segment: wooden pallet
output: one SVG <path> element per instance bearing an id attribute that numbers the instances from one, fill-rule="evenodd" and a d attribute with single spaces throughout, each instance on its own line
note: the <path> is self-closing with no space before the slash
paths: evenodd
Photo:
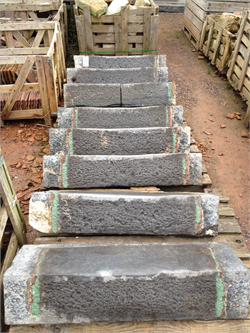
<path id="1" fill-rule="evenodd" d="M 195 333 L 203 331 L 209 333 L 218 333 L 239 332 L 250 333 L 250 311 L 248 318 L 244 320 L 193 321 L 192 320 L 180 321 L 164 321 L 142 322 L 101 323 L 95 323 L 83 325 L 79 324 L 57 325 L 11 326 L 9 333 L 31 333 L 35 332 L 44 333 L 51 333 L 55 331 L 63 333 L 103 333 L 109 332 L 118 333 L 122 332 L 147 333 L 162 333 L 185 332 Z M 35 244 L 79 244 L 102 243 L 126 243 L 159 242 L 202 242 L 206 241 L 217 242 L 225 242 L 231 247 L 246 266 L 250 269 L 249 259 L 250 255 L 243 238 L 233 210 L 229 203 L 229 199 L 226 194 L 225 190 L 211 189 L 205 189 L 205 192 L 214 194 L 220 196 L 219 217 L 219 234 L 215 237 L 198 238 L 167 236 L 163 237 L 151 236 L 85 236 L 79 236 L 65 235 L 54 237 L 39 236 L 35 240 Z M 131 188 L 131 191 L 158 192 L 162 189 L 152 187 L 146 188 Z"/>
<path id="2" fill-rule="evenodd" d="M 158 35 L 159 14 L 158 16 L 159 7 L 154 4 L 153 0 L 151 0 L 151 7 L 140 8 L 133 10 L 128 10 L 123 6 L 121 13 L 106 16 L 104 15 L 99 18 L 96 18 L 90 15 L 90 6 L 83 6 L 83 15 L 80 15 L 80 11 L 78 7 L 74 5 L 75 20 L 80 53 L 104 55 L 131 55 L 152 54 L 156 54 Z"/>
<path id="3" fill-rule="evenodd" d="M 0 227 L 0 233 L 1 255 L 2 259 L 0 279 L 1 301 L 1 327 L 4 323 L 3 314 L 4 307 L 3 304 L 3 276 L 5 272 L 10 266 L 16 254 L 18 248 L 26 243 L 24 220 L 23 215 L 18 202 L 7 168 L 4 158 L 0 149 L 0 192 L 1 196 Z M 2 332 L 2 326 L 1 329 Z"/>
<path id="4" fill-rule="evenodd" d="M 241 26 L 237 35 L 237 39 L 235 45 L 235 49 L 233 55 L 227 75 L 227 77 L 230 83 L 236 90 L 240 92 L 244 100 L 247 100 L 250 105 L 250 11 L 245 13 L 245 14 L 241 22 Z M 246 125 L 249 121 L 249 113 L 245 119 Z"/>
<path id="5" fill-rule="evenodd" d="M 216 66 L 221 73 L 226 74 L 229 66 L 229 62 L 232 56 L 232 52 L 234 48 L 234 43 L 237 36 L 233 34 L 221 26 L 217 23 L 218 15 L 208 15 L 205 19 L 202 30 L 200 39 L 199 48 L 203 53 L 207 57 L 211 60 L 211 64 Z"/>
<path id="6" fill-rule="evenodd" d="M 19 74 L 15 83 L 0 86 L 0 94 L 9 93 L 9 96 L 1 113 L 1 119 L 5 120 L 22 119 L 27 119 L 40 118 L 45 120 L 46 125 L 51 125 L 51 116 L 57 113 L 58 99 L 62 98 L 65 69 L 65 65 L 62 36 L 59 24 L 56 22 L 35 22 L 23 23 L 20 22 L 16 23 L 4 23 L 0 24 L 0 32 L 5 36 L 8 48 L 1 48 L 0 53 L 0 65 L 18 64 L 22 66 Z M 18 97 L 21 92 L 31 92 L 37 90 L 40 94 L 42 109 L 35 109 L 12 111 L 13 107 Z M 37 76 L 37 82 L 33 83 L 26 83 L 27 79 L 31 71 L 35 71 Z M 36 31 L 36 36 L 32 43 L 22 35 L 25 30 L 30 37 Z M 14 39 L 20 41 L 14 45 Z"/>

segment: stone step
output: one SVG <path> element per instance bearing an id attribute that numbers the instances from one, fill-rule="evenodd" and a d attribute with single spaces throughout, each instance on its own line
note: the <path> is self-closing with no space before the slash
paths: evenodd
<path id="1" fill-rule="evenodd" d="M 150 107 L 126 108 L 94 108 L 88 107 L 66 108 L 58 108 L 58 128 L 98 128 L 102 129 L 129 128 L 158 127 L 171 127 L 182 126 L 183 112 L 183 106 L 152 106 Z"/>
<path id="2" fill-rule="evenodd" d="M 11 266 L 4 275 L 5 319 L 7 325 L 55 324 L 101 322 L 173 320 L 189 320 L 242 319 L 247 317 L 249 302 L 249 291 L 250 275 L 247 269 L 229 246 L 224 243 L 208 243 L 172 243 L 112 244 L 100 245 L 96 244 L 80 245 L 24 245 L 18 253 Z"/>
<path id="3" fill-rule="evenodd" d="M 93 188 L 143 186 L 168 186 L 191 185 L 200 185 L 202 182 L 202 156 L 200 153 L 190 154 L 160 154 L 138 155 L 131 155 L 119 156 L 113 155 L 65 156 L 43 156 L 43 170 L 44 186 L 48 188 Z"/>
<path id="4" fill-rule="evenodd" d="M 121 56 L 123 57 L 118 56 L 114 57 L 104 56 L 76 56 L 75 54 L 74 58 L 75 68 L 98 68 L 102 69 L 115 68 L 127 68 L 150 67 L 166 67 L 166 55 L 160 55 L 126 56 Z"/>
<path id="5" fill-rule="evenodd" d="M 46 192 L 33 193 L 30 201 L 29 224 L 40 232 L 60 234 L 69 233 L 73 234 L 104 235 L 124 234 L 137 235 L 173 235 L 202 236 L 206 235 L 213 236 L 217 235 L 219 212 L 219 197 L 213 195 L 201 193 L 148 193 L 108 191 L 104 192 L 74 191 L 50 191 Z"/>
<path id="6" fill-rule="evenodd" d="M 50 155 L 136 155 L 166 153 L 190 153 L 190 127 L 174 127 L 160 128 L 109 129 L 50 129 L 49 133 Z"/>
<path id="7" fill-rule="evenodd" d="M 156 68 L 140 68 L 118 69 L 99 69 L 91 68 L 87 69 L 81 68 L 80 69 L 70 68 L 67 69 L 67 82 L 76 84 L 81 83 L 97 84 L 116 83 L 124 84 L 133 83 L 156 82 L 168 82 L 168 71 L 167 67 L 158 67 Z"/>
<path id="8" fill-rule="evenodd" d="M 96 107 L 113 107 L 118 106 L 131 107 L 154 106 L 160 106 L 175 105 L 175 87 L 173 83 L 161 83 L 145 83 L 123 84 L 89 84 L 81 83 L 77 84 L 71 83 L 64 84 L 64 99 L 65 107 L 89 106 Z"/>

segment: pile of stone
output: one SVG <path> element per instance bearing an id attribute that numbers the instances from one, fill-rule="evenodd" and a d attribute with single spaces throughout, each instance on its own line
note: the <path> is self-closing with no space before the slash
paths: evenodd
<path id="1" fill-rule="evenodd" d="M 64 85 L 65 105 L 58 113 L 58 129 L 50 129 L 50 156 L 44 157 L 44 184 L 49 191 L 33 194 L 30 203 L 30 225 L 42 232 L 57 235 L 64 234 L 96 236 L 105 235 L 98 243 L 94 241 L 76 245 L 24 245 L 4 277 L 5 309 L 6 323 L 13 325 L 84 323 L 103 321 L 129 321 L 246 318 L 248 311 L 249 287 L 249 272 L 232 250 L 225 243 L 165 243 L 164 239 L 151 237 L 148 243 L 133 235 L 146 235 L 157 236 L 178 235 L 198 237 L 215 236 L 218 231 L 218 215 L 219 197 L 202 193 L 143 193 L 123 190 L 132 186 L 172 186 L 201 184 L 202 174 L 201 153 L 190 153 L 190 128 L 182 126 L 182 107 L 173 105 L 175 97 L 168 79 L 165 56 L 99 57 L 77 56 L 75 60 L 75 69 L 67 69 L 68 83 Z"/>
<path id="2" fill-rule="evenodd" d="M 75 0 L 76 5 L 79 7 L 79 11 L 81 15 L 82 11 L 84 5 L 88 5 L 90 8 L 91 15 L 98 18 L 102 16 L 103 15 L 113 15 L 117 14 L 121 12 L 122 7 L 126 7 L 127 9 L 131 10 L 143 7 L 150 7 L 152 4 L 152 0 L 135 0 L 133 5 L 130 4 L 129 0 L 113 0 L 109 1 L 101 0 Z"/>

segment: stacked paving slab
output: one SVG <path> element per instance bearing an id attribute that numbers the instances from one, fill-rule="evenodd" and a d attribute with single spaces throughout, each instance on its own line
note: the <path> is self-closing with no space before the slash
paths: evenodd
<path id="1" fill-rule="evenodd" d="M 219 197 L 202 193 L 143 193 L 123 190 L 132 186 L 172 186 L 201 184 L 202 157 L 199 153 L 190 153 L 190 128 L 182 126 L 183 108 L 175 105 L 175 93 L 174 84 L 168 82 L 168 73 L 165 56 L 96 57 L 76 56 L 75 68 L 67 70 L 67 83 L 64 87 L 65 105 L 58 113 L 58 129 L 50 129 L 50 156 L 44 157 L 44 184 L 49 191 L 32 194 L 30 205 L 30 224 L 40 232 L 57 235 L 64 234 L 96 236 L 105 234 L 105 243 L 73 245 L 31 245 L 23 246 L 4 277 L 5 309 L 6 323 L 13 325 L 79 323 L 106 321 L 131 321 L 242 318 L 247 317 L 249 290 L 249 272 L 232 250 L 225 243 L 175 243 L 153 242 L 152 236 L 150 243 L 135 241 L 124 243 L 117 236 L 117 242 L 107 240 L 109 235 L 178 235 L 198 237 L 217 235 Z"/>

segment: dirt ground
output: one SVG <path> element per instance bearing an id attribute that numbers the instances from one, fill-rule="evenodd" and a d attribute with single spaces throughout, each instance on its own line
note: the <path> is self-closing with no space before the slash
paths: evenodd
<path id="1" fill-rule="evenodd" d="M 182 31 L 182 24 L 183 14 L 160 14 L 158 53 L 167 55 L 167 65 L 169 69 L 169 80 L 175 82 L 177 87 L 177 104 L 184 106 L 185 119 L 193 131 L 194 138 L 200 143 L 203 150 L 205 164 L 212 181 L 212 187 L 225 189 L 235 210 L 237 219 L 241 227 L 243 235 L 250 249 L 249 193 L 249 139 L 241 137 L 241 130 L 246 129 L 242 120 L 224 118 L 229 113 L 238 112 L 243 120 L 246 111 L 246 104 L 242 102 L 241 97 L 233 91 L 224 77 L 220 77 L 213 66 L 209 66 L 209 59 L 198 60 L 199 53 L 194 48 Z M 37 233 L 28 225 L 28 205 L 31 192 L 40 190 L 42 179 L 42 156 L 49 153 L 48 136 L 48 128 L 40 126 L 43 122 L 39 120 L 34 121 L 17 121 L 7 122 L 6 126 L 1 131 L 1 147 L 26 221 L 28 243 L 32 243 Z"/>
<path id="2" fill-rule="evenodd" d="M 237 219 L 249 249 L 250 249 L 249 188 L 249 139 L 241 137 L 241 131 L 246 130 L 244 124 L 243 120 L 231 119 L 226 118 L 227 114 L 237 112 L 242 116 L 238 118 L 244 119 L 246 111 L 246 103 L 242 102 L 241 96 L 234 91 L 224 76 L 219 76 L 216 71 L 216 67 L 210 65 L 210 59 L 198 60 L 199 53 L 194 48 L 182 30 L 183 14 L 160 14 L 160 18 L 158 44 L 158 54 L 166 54 L 167 58 L 167 65 L 169 69 L 169 81 L 173 81 L 176 83 L 177 97 L 177 104 L 184 106 L 184 116 L 186 121 L 193 131 L 193 137 L 206 149 L 203 158 L 210 177 L 212 181 L 212 188 L 218 188 L 225 189 L 236 214 Z"/>

